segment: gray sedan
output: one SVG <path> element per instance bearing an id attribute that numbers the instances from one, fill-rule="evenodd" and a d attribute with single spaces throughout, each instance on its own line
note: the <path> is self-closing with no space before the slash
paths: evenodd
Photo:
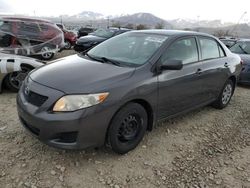
<path id="1" fill-rule="evenodd" d="M 152 130 L 157 122 L 203 106 L 212 104 L 216 108 L 222 109 L 228 105 L 233 94 L 238 76 L 241 70 L 240 57 L 230 52 L 225 45 L 216 38 L 209 35 L 193 32 L 158 30 L 146 30 L 129 32 L 107 40 L 93 48 L 86 53 L 70 56 L 35 70 L 25 80 L 17 97 L 17 108 L 21 123 L 30 133 L 43 142 L 54 147 L 69 149 L 81 149 L 91 147 L 99 147 L 105 144 L 109 146 L 117 153 L 123 154 L 133 149 L 139 144 L 147 130 Z"/>

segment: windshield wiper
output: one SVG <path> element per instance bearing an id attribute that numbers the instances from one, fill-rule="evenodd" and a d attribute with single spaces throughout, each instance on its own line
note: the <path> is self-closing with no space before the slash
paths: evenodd
<path id="1" fill-rule="evenodd" d="M 84 55 L 91 59 L 96 61 L 103 62 L 103 60 L 99 58 L 93 57 L 95 56 L 90 55 L 86 52 Z"/>
<path id="2" fill-rule="evenodd" d="M 99 58 L 103 60 L 103 62 L 110 63 L 114 65 L 119 66 L 121 65 L 119 62 L 112 59 L 111 59 L 104 57 Z"/>
<path id="3" fill-rule="evenodd" d="M 245 51 L 241 45 L 239 45 L 239 48 L 246 54 L 247 54 L 249 53 Z"/>
<path id="4" fill-rule="evenodd" d="M 109 63 L 117 66 L 121 66 L 121 64 L 117 61 L 104 57 L 96 57 L 91 55 L 86 52 L 83 52 L 83 56 L 84 55 L 93 60 L 104 63 Z"/>

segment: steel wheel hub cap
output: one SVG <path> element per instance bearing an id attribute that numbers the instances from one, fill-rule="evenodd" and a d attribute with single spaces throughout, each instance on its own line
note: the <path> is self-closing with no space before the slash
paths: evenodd
<path id="1" fill-rule="evenodd" d="M 124 118 L 119 129 L 118 138 L 121 142 L 125 142 L 133 140 L 136 138 L 139 132 L 139 130 L 141 126 L 141 121 L 139 117 L 135 115 L 129 115 L 128 117 Z"/>

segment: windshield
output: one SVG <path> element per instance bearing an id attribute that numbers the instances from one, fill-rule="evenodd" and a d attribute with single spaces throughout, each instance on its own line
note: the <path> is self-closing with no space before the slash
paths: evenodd
<path id="1" fill-rule="evenodd" d="M 233 46 L 229 49 L 234 53 L 241 54 L 250 54 L 250 41 L 240 41 L 238 42 Z"/>
<path id="2" fill-rule="evenodd" d="M 103 57 L 117 61 L 122 65 L 127 66 L 139 66 L 147 62 L 152 55 L 158 50 L 163 43 L 168 37 L 163 35 L 152 34 L 138 33 L 126 33 L 110 39 L 100 44 L 89 51 L 88 54 L 94 57 L 101 58 Z"/>
<path id="3" fill-rule="evenodd" d="M 113 30 L 103 29 L 99 29 L 94 32 L 90 34 L 92 34 L 92 35 L 105 38 L 109 38 L 112 37 L 115 31 Z"/>

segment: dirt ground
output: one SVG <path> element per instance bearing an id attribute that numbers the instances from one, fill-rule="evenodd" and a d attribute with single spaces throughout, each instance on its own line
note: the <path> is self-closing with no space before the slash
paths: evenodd
<path id="1" fill-rule="evenodd" d="M 229 106 L 222 110 L 216 110 L 209 106 L 189 113 L 183 116 L 169 120 L 157 126 L 153 131 L 146 134 L 144 139 L 140 145 L 134 150 L 123 156 L 117 155 L 105 148 L 95 149 L 83 151 L 68 151 L 56 149 L 45 145 L 41 143 L 24 130 L 18 120 L 15 99 L 17 94 L 6 92 L 0 94 L 0 188 L 30 188 L 57 188 L 64 187 L 68 188 L 109 187 L 119 188 L 126 187 L 141 187 L 145 188 L 158 187 L 178 187 L 182 188 L 186 187 L 203 188 L 209 187 L 236 188 L 250 188 L 250 87 L 237 87 L 235 94 Z M 71 50 L 66 53 L 72 53 Z"/>

